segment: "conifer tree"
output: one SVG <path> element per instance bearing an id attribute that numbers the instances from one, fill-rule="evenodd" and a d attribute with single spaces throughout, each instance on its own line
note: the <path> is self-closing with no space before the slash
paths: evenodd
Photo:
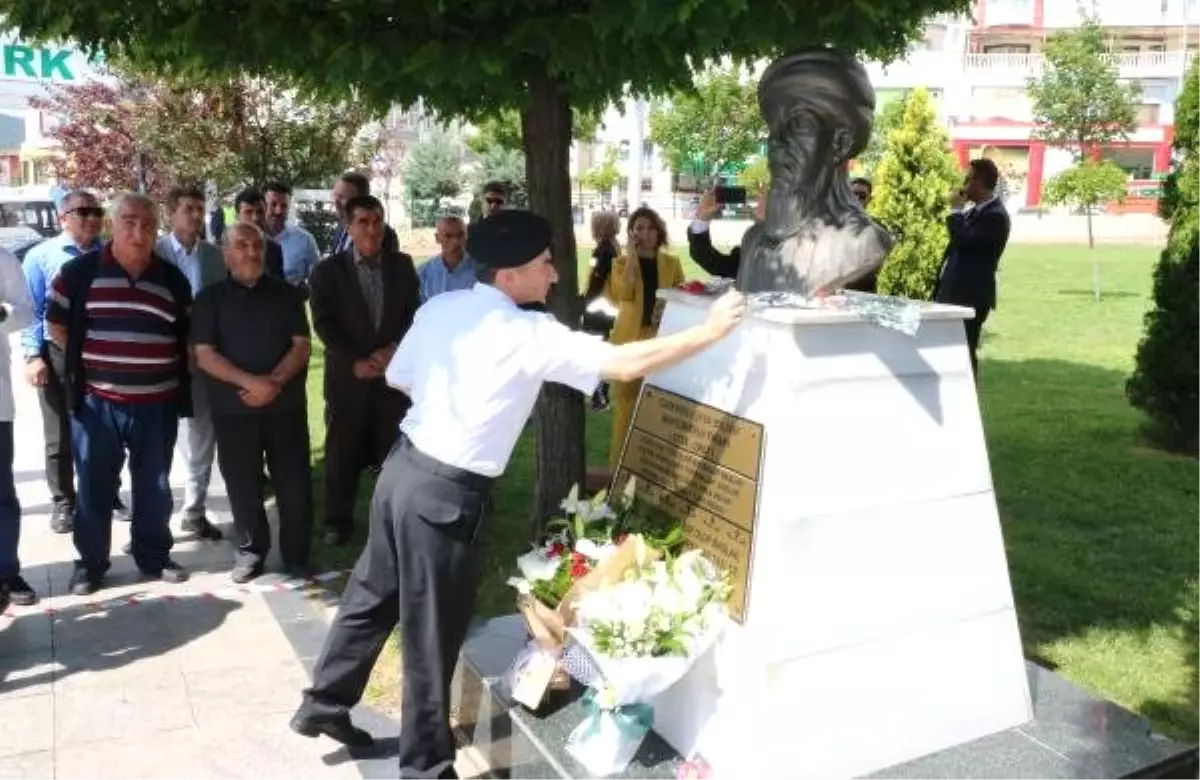
<path id="1" fill-rule="evenodd" d="M 1145 315 L 1145 333 L 1137 351 L 1135 370 L 1125 386 L 1130 402 L 1150 415 L 1152 437 L 1165 446 L 1195 452 L 1198 445 L 1198 405 L 1200 401 L 1200 346 L 1197 329 L 1200 312 L 1200 117 L 1200 66 L 1192 65 L 1175 107 L 1175 145 L 1177 165 L 1165 185 L 1159 212 L 1172 223 L 1167 243 L 1154 272 L 1154 307 Z"/>
<path id="2" fill-rule="evenodd" d="M 878 288 L 881 293 L 923 300 L 931 298 L 948 238 L 945 220 L 948 210 L 948 196 L 962 176 L 948 149 L 948 139 L 923 88 L 918 88 L 906 96 L 902 121 L 888 136 L 884 152 L 876 170 L 870 214 L 898 239 L 879 274 Z"/>

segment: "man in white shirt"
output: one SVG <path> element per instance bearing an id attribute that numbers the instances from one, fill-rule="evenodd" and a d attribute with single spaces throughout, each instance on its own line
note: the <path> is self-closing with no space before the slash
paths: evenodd
<path id="1" fill-rule="evenodd" d="M 177 266 L 189 280 L 194 300 L 201 290 L 224 279 L 226 274 L 222 251 L 215 245 L 200 238 L 204 229 L 205 198 L 203 191 L 195 187 L 175 187 L 169 192 L 166 204 L 172 232 L 157 241 L 156 251 L 161 257 Z M 192 381 L 191 388 L 193 407 L 193 417 L 181 419 L 176 448 L 186 468 L 186 477 L 182 517 L 182 530 L 201 539 L 220 540 L 223 534 L 206 516 L 206 499 L 212 472 L 216 443 L 213 421 L 204 381 Z"/>
<path id="2" fill-rule="evenodd" d="M 31 324 L 34 320 L 34 306 L 19 260 L 9 251 L 0 249 L 0 602 L 26 606 L 36 603 L 37 595 L 31 586 L 21 577 L 18 550 L 21 510 L 16 491 L 13 469 L 14 453 L 14 406 L 9 335 Z"/>
<path id="3" fill-rule="evenodd" d="M 470 235 L 468 251 L 480 266 L 480 283 L 470 289 L 444 293 L 423 305 L 387 368 L 387 381 L 410 396 L 413 405 L 401 425 L 402 438 L 386 460 L 374 493 L 368 543 L 355 568 L 292 728 L 304 736 L 326 735 L 352 746 L 369 746 L 373 737 L 352 725 L 348 713 L 361 696 L 377 656 L 396 623 L 400 623 L 403 687 L 399 760 L 401 777 L 454 777 L 455 744 L 450 731 L 448 694 L 453 671 L 472 615 L 492 505 L 491 484 L 503 473 L 544 382 L 559 382 L 589 395 L 602 379 L 632 380 L 683 360 L 725 337 L 744 316 L 744 297 L 733 291 L 712 304 L 706 323 L 673 335 L 618 346 L 570 329 L 548 315 L 520 308 L 522 304 L 542 303 L 557 277 L 550 253 L 550 223 L 527 211 L 511 210 L 484 219 Z"/>

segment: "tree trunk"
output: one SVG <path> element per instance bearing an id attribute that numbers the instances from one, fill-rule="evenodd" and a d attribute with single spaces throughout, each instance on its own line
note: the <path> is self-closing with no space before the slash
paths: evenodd
<path id="1" fill-rule="evenodd" d="M 1089 250 L 1092 268 L 1092 281 L 1094 300 L 1098 302 L 1101 298 L 1100 272 L 1099 261 L 1095 251 L 1095 242 L 1094 237 L 1092 208 L 1090 205 L 1086 210 L 1086 214 L 1088 233 L 1088 240 Z"/>
<path id="2" fill-rule="evenodd" d="M 553 227 L 552 251 L 559 279 L 547 301 L 550 312 L 569 327 L 577 327 L 581 313 L 578 290 L 576 246 L 572 218 L 569 164 L 572 118 L 569 102 L 557 83 L 547 77 L 540 77 L 530 82 L 530 102 L 522 113 L 522 133 L 525 156 L 527 193 L 530 210 L 549 219 Z M 531 531 L 535 538 L 540 535 L 545 523 L 574 484 L 582 485 L 585 469 L 584 446 L 584 404 L 578 392 L 562 385 L 546 384 L 535 412 L 536 450 L 535 476 L 531 501 Z"/>

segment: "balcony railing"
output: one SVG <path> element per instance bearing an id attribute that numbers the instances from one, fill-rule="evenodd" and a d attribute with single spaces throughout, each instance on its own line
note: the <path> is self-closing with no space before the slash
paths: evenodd
<path id="1" fill-rule="evenodd" d="M 1172 76 L 1182 74 L 1195 56 L 1196 52 L 1174 51 L 1159 52 L 1117 53 L 1105 55 L 1104 60 L 1116 66 L 1121 77 L 1139 77 Z M 1005 73 L 1023 77 L 1036 76 L 1044 70 L 1045 58 L 1042 53 L 984 53 L 966 55 L 964 65 L 968 74 L 996 74 Z"/>

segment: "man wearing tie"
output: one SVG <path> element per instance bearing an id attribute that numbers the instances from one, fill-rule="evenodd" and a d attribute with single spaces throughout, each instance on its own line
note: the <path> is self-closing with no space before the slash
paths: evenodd
<path id="1" fill-rule="evenodd" d="M 227 273 L 221 249 L 202 239 L 205 202 L 203 190 L 193 187 L 175 187 L 169 192 L 166 205 L 170 221 L 171 232 L 157 241 L 156 254 L 180 269 L 188 279 L 194 299 L 205 288 L 222 281 Z M 177 448 L 187 470 L 182 515 L 182 530 L 202 539 L 220 540 L 223 533 L 206 517 L 206 498 L 211 476 L 216 444 L 216 439 L 206 385 L 202 377 L 196 377 L 194 367 L 191 388 L 193 417 L 181 419 Z"/>
<path id="2" fill-rule="evenodd" d="M 976 316 L 964 323 L 973 374 L 978 375 L 977 352 L 983 324 L 992 309 L 996 308 L 996 271 L 1010 234 L 1011 222 L 1005 206 L 994 194 L 1000 176 L 994 161 L 982 158 L 971 161 L 963 188 L 951 195 L 950 202 L 954 210 L 946 220 L 950 236 L 934 295 L 934 301 L 973 308 Z M 963 211 L 966 200 L 974 205 Z"/>
<path id="3" fill-rule="evenodd" d="M 362 173 L 349 172 L 342 175 L 334 186 L 332 192 L 332 201 L 341 222 L 334 238 L 332 254 L 338 254 L 350 250 L 353 245 L 353 238 L 348 230 L 349 222 L 345 207 L 349 201 L 356 198 L 371 196 L 369 180 Z M 384 222 L 382 249 L 390 253 L 400 252 L 398 237 L 395 230 Z"/>

